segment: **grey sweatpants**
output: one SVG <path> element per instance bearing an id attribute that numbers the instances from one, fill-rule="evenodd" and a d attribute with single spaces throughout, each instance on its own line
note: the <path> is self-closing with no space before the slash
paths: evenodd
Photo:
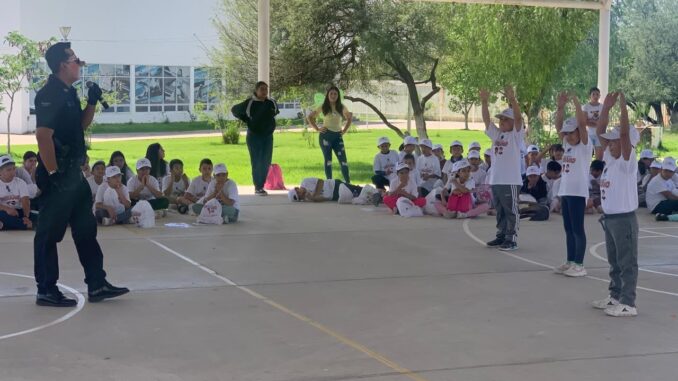
<path id="1" fill-rule="evenodd" d="M 610 265 L 610 269 L 609 273 L 610 279 L 609 290 L 610 296 L 629 306 L 635 306 L 637 278 L 638 278 L 638 241 L 639 227 L 635 212 L 619 214 L 605 214 L 600 218 L 600 222 L 605 232 L 605 237 L 607 253 L 607 258 Z"/>
<path id="2" fill-rule="evenodd" d="M 517 238 L 519 218 L 519 210 L 518 205 L 520 185 L 492 185 L 493 205 L 496 210 L 497 232 L 496 237 L 502 239 L 517 242 Z"/>

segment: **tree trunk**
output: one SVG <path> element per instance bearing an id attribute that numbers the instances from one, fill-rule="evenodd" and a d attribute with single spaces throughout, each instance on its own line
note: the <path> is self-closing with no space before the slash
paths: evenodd
<path id="1" fill-rule="evenodd" d="M 10 96 L 10 106 L 8 111 L 7 120 L 7 154 L 10 154 L 11 145 L 10 138 L 11 138 L 10 131 L 10 121 L 13 110 L 14 96 Z"/>
<path id="2" fill-rule="evenodd" d="M 365 104 L 367 106 L 371 109 L 377 114 L 387 127 L 394 131 L 399 137 L 404 138 L 405 134 L 396 126 L 389 122 L 385 115 L 375 106 L 368 101 L 364 99 L 347 95 L 344 95 L 344 99 Z"/>
<path id="3" fill-rule="evenodd" d="M 410 101 L 417 131 L 417 135 L 420 139 L 428 137 L 425 118 L 424 117 L 425 105 L 434 95 L 440 91 L 440 87 L 437 86 L 435 73 L 438 63 L 438 59 L 435 60 L 428 80 L 423 82 L 431 82 L 432 87 L 432 91 L 430 92 L 420 100 L 416 86 L 417 82 L 414 78 L 404 62 L 397 57 L 394 57 L 389 65 L 394 69 L 400 78 L 401 82 L 405 84 L 408 90 L 408 94 Z"/>
<path id="4" fill-rule="evenodd" d="M 465 126 L 464 130 L 469 130 L 469 123 L 468 125 L 469 115 L 470 111 L 468 110 L 464 112 Z"/>

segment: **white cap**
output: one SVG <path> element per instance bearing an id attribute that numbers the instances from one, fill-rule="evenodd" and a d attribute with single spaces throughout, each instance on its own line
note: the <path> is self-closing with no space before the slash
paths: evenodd
<path id="1" fill-rule="evenodd" d="M 611 130 L 601 135 L 604 139 L 609 140 L 615 140 L 620 139 L 620 127 L 616 126 Z M 630 136 L 630 142 L 632 146 L 636 146 L 640 140 L 640 136 L 635 128 L 630 128 L 629 134 Z"/>
<path id="2" fill-rule="evenodd" d="M 298 201 L 299 201 L 299 199 L 297 193 L 296 194 L 296 189 L 293 188 L 288 191 L 288 197 L 291 202 Z"/>
<path id="3" fill-rule="evenodd" d="M 417 138 L 412 136 L 406 136 L 403 143 L 404 145 L 408 145 L 412 144 L 413 145 L 417 145 Z"/>
<path id="4" fill-rule="evenodd" d="M 12 155 L 7 154 L 7 155 L 0 156 L 0 167 L 4 167 L 6 165 L 11 164 L 15 164 L 15 162 L 11 156 Z"/>
<path id="5" fill-rule="evenodd" d="M 478 149 L 482 148 L 481 147 L 480 143 L 476 141 L 474 141 L 469 144 L 469 150 L 477 148 Z"/>
<path id="6" fill-rule="evenodd" d="M 421 141 L 419 143 L 420 146 L 425 146 L 432 149 L 433 147 L 432 141 L 429 139 L 421 139 Z"/>
<path id="7" fill-rule="evenodd" d="M 388 137 L 380 137 L 378 140 L 377 146 L 379 147 L 384 144 L 390 144 L 390 141 Z"/>
<path id="8" fill-rule="evenodd" d="M 450 145 L 450 147 L 459 146 L 463 147 L 463 144 L 458 140 L 453 141 Z"/>
<path id="9" fill-rule="evenodd" d="M 661 169 L 662 169 L 662 162 L 657 160 L 655 160 L 651 163 L 650 168 Z"/>
<path id="10" fill-rule="evenodd" d="M 136 169 L 138 170 L 142 168 L 152 168 L 151 161 L 145 158 L 142 158 L 138 160 L 136 164 Z"/>
<path id="11" fill-rule="evenodd" d="M 491 149 L 489 148 L 485 150 L 484 155 L 487 156 L 492 156 L 492 152 L 493 153 Z"/>
<path id="12" fill-rule="evenodd" d="M 578 123 L 576 117 L 572 117 L 565 120 L 563 126 L 561 130 L 562 133 L 569 133 L 575 131 L 578 127 Z"/>
<path id="13" fill-rule="evenodd" d="M 646 149 L 640 152 L 640 159 L 654 159 L 655 157 L 655 156 L 651 149 Z"/>
<path id="14" fill-rule="evenodd" d="M 434 144 L 433 146 L 433 150 L 443 150 L 443 148 L 442 144 Z"/>
<path id="15" fill-rule="evenodd" d="M 110 166 L 106 167 L 105 174 L 106 178 L 110 178 L 119 175 L 121 175 L 121 171 L 120 170 L 117 166 L 113 165 L 114 166 Z"/>
<path id="16" fill-rule="evenodd" d="M 508 108 L 504 110 L 499 114 L 496 114 L 495 117 L 498 118 L 502 118 L 515 119 L 513 109 L 509 108 Z"/>
<path id="17" fill-rule="evenodd" d="M 398 172 L 403 169 L 410 169 L 408 165 L 407 164 L 403 162 L 399 162 L 396 166 L 396 172 Z"/>
<path id="18" fill-rule="evenodd" d="M 461 159 L 453 164 L 453 172 L 457 172 L 462 169 L 468 167 L 470 167 L 470 163 L 465 159 Z"/>
<path id="19" fill-rule="evenodd" d="M 529 145 L 527 149 L 527 152 L 530 153 L 534 152 L 539 153 L 539 148 L 535 145 Z"/>
<path id="20" fill-rule="evenodd" d="M 214 166 L 214 175 L 223 174 L 229 173 L 228 172 L 226 165 L 222 163 L 219 163 Z"/>
<path id="21" fill-rule="evenodd" d="M 541 171 L 539 167 L 535 166 L 531 166 L 526 169 L 526 174 L 527 176 L 534 175 L 541 175 Z"/>
<path id="22" fill-rule="evenodd" d="M 662 163 L 662 168 L 663 170 L 667 170 L 675 172 L 676 170 L 676 164 L 675 159 L 672 158 L 672 157 L 668 157 L 664 159 Z"/>
<path id="23" fill-rule="evenodd" d="M 475 159 L 480 159 L 480 153 L 476 150 L 470 150 L 467 156 L 468 159 L 477 158 Z"/>

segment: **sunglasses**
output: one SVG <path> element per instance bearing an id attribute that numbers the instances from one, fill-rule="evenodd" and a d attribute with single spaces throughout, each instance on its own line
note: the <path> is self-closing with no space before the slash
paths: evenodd
<path id="1" fill-rule="evenodd" d="M 70 59 L 65 61 L 65 63 L 75 63 L 79 66 L 85 66 L 86 62 L 81 60 L 77 57 Z"/>

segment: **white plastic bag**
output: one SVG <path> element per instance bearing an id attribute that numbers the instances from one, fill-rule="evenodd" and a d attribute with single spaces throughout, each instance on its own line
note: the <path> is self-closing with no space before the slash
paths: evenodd
<path id="1" fill-rule="evenodd" d="M 204 204 L 200 214 L 197 219 L 197 222 L 205 224 L 216 224 L 218 225 L 223 224 L 224 221 L 222 215 L 222 205 L 217 199 L 213 199 Z"/>
<path id="2" fill-rule="evenodd" d="M 426 197 L 426 203 L 423 209 L 424 213 L 428 215 L 437 216 L 441 215 L 437 209 L 436 210 L 435 204 L 440 201 L 436 199 L 436 196 L 440 194 L 443 188 L 434 188 Z"/>
<path id="3" fill-rule="evenodd" d="M 351 203 L 353 198 L 353 194 L 349 188 L 343 184 L 340 184 L 339 188 L 339 192 L 338 203 L 341 204 L 349 204 Z"/>
<path id="4" fill-rule="evenodd" d="M 407 218 L 412 217 L 422 217 L 423 213 L 422 209 L 414 204 L 411 200 L 405 197 L 401 197 L 397 200 L 396 205 L 397 209 L 400 215 Z"/>
<path id="5" fill-rule="evenodd" d="M 373 186 L 368 184 L 364 186 L 359 196 L 355 198 L 353 198 L 352 203 L 352 204 L 357 205 L 366 205 L 371 204 L 371 202 L 373 195 L 378 192 L 377 191 Z"/>
<path id="6" fill-rule="evenodd" d="M 155 227 L 155 213 L 152 207 L 149 202 L 144 200 L 140 200 L 132 209 L 132 214 L 136 221 L 136 225 L 141 228 L 150 228 Z"/>

